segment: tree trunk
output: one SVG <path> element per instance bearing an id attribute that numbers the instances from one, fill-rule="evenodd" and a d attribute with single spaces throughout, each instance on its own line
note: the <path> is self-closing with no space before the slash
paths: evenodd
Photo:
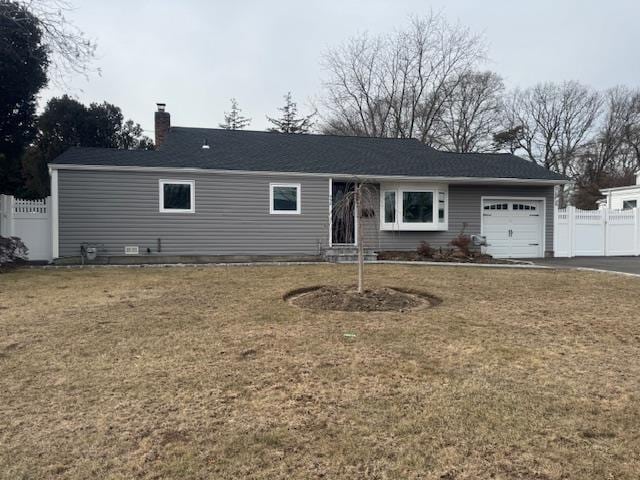
<path id="1" fill-rule="evenodd" d="M 362 236 L 362 209 L 361 186 L 359 183 L 356 187 L 356 201 L 355 205 L 356 211 L 356 220 L 357 224 L 356 227 L 357 233 L 356 237 L 358 256 L 358 293 L 362 294 L 364 290 L 363 287 L 364 259 L 364 250 Z"/>

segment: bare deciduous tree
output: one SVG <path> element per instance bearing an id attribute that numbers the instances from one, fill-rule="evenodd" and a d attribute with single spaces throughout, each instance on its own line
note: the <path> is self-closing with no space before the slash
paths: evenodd
<path id="1" fill-rule="evenodd" d="M 560 84 L 548 83 L 540 84 L 524 90 L 515 90 L 505 103 L 505 130 L 518 129 L 517 146 L 532 160 L 551 170 L 569 174 L 570 160 L 588 142 L 594 130 L 602 102 L 599 93 L 574 81 Z"/>
<path id="2" fill-rule="evenodd" d="M 71 2 L 64 0 L 17 0 L 17 3 L 23 5 L 28 12 L 38 19 L 38 24 L 42 32 L 43 43 L 47 46 L 50 68 L 48 74 L 49 78 L 55 82 L 64 84 L 64 77 L 70 73 L 78 73 L 87 75 L 91 69 L 90 65 L 95 56 L 96 48 L 96 43 L 88 38 L 85 33 L 70 20 L 66 17 L 73 9 Z M 12 46 L 3 46 L 3 51 Z M 20 20 L 13 19 L 19 25 Z"/>
<path id="3" fill-rule="evenodd" d="M 324 105 L 328 111 L 325 130 L 332 133 L 386 137 L 417 138 L 425 143 L 431 143 L 434 125 L 444 104 L 463 77 L 462 73 L 471 70 L 484 55 L 485 49 L 483 41 L 463 26 L 450 24 L 439 14 L 432 13 L 423 18 L 413 17 L 408 28 L 391 35 L 372 37 L 366 34 L 356 37 L 339 47 L 329 50 L 325 56 L 324 64 L 328 77 L 325 83 Z"/>
<path id="4" fill-rule="evenodd" d="M 494 134 L 500 130 L 502 118 L 502 95 L 504 91 L 504 85 L 500 76 L 493 72 L 470 72 L 462 73 L 460 79 L 456 82 L 457 86 L 445 100 L 437 118 L 435 126 L 434 146 L 456 152 L 480 152 L 493 150 L 492 139 Z"/>
<path id="5" fill-rule="evenodd" d="M 598 130 L 574 164 L 573 174 L 577 181 L 577 187 L 574 197 L 574 203 L 583 208 L 593 207 L 600 196 L 599 189 L 604 187 L 615 186 L 631 179 L 639 167 L 637 154 L 638 143 L 637 133 L 640 128 L 640 91 L 618 86 L 607 91 L 604 96 L 604 110 L 598 125 Z"/>
<path id="6" fill-rule="evenodd" d="M 602 103 L 601 97 L 598 92 L 575 81 L 560 84 L 548 83 L 540 84 L 524 90 L 515 90 L 505 102 L 504 130 L 515 133 L 504 137 L 510 142 L 511 152 L 523 151 L 529 159 L 553 171 L 567 175 L 572 175 L 577 156 L 593 136 Z M 559 205 L 564 206 L 566 199 L 562 189 Z"/>

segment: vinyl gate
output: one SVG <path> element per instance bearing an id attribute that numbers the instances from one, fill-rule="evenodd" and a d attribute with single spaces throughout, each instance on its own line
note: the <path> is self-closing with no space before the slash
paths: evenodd
<path id="1" fill-rule="evenodd" d="M 24 200 L 5 195 L 0 195 L 0 235 L 7 237 L 20 237 L 27 247 L 29 260 L 50 261 L 52 257 L 52 243 L 50 197 L 42 200 Z"/>
<path id="2" fill-rule="evenodd" d="M 569 207 L 561 210 L 556 209 L 555 214 L 554 243 L 554 256 L 559 257 L 592 256 L 631 256 L 640 255 L 640 210 L 636 209 L 628 210 L 579 210 L 574 207 Z"/>

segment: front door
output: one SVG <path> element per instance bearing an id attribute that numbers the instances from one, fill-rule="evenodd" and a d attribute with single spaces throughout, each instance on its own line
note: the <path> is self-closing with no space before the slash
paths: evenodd
<path id="1" fill-rule="evenodd" d="M 332 181 L 332 245 L 353 245 L 355 242 L 355 211 L 353 205 L 350 205 L 345 208 L 344 197 L 347 192 L 353 192 L 355 184 L 351 182 Z"/>

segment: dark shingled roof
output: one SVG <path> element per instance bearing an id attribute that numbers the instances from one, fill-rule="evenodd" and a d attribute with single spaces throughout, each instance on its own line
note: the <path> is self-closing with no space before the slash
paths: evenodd
<path id="1" fill-rule="evenodd" d="M 256 171 L 344 174 L 364 177 L 373 176 L 459 177 L 549 180 L 563 182 L 566 178 L 512 154 L 460 153 L 443 152 L 424 145 L 414 139 L 387 139 L 364 137 L 302 134 L 285 134 L 268 132 L 172 127 L 165 142 L 158 151 L 128 151 L 112 149 L 74 147 L 61 154 L 53 163 L 60 164 L 161 167 Z M 210 149 L 202 149 L 205 140 Z"/>

